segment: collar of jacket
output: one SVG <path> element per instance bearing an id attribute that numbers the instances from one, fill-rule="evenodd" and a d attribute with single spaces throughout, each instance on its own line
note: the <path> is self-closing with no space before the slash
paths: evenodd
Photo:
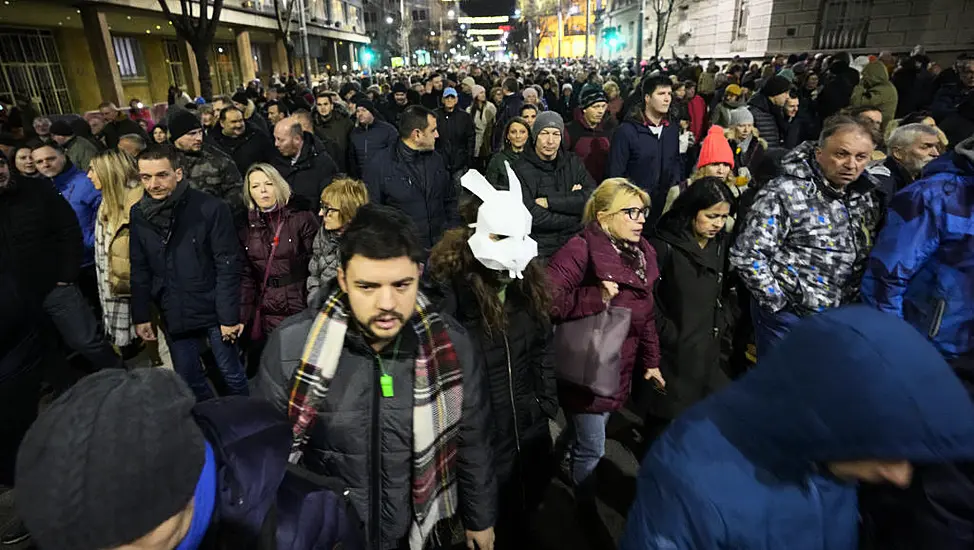
<path id="1" fill-rule="evenodd" d="M 654 282 L 655 278 L 650 279 L 650 273 L 656 271 L 656 265 L 650 266 L 650 262 L 656 262 L 655 258 L 646 255 L 646 269 L 647 281 L 642 281 L 633 270 L 625 265 L 620 254 L 598 222 L 593 221 L 584 228 L 581 235 L 588 244 L 589 254 L 589 262 L 596 277 L 600 280 L 612 281 L 635 289 L 648 290 L 648 286 Z M 646 248 L 644 239 L 635 245 L 645 252 Z"/>
<path id="2" fill-rule="evenodd" d="M 882 163 L 894 174 L 894 178 L 902 181 L 902 186 L 904 187 L 917 179 L 891 154 Z"/>
<path id="3" fill-rule="evenodd" d="M 714 272 L 721 273 L 723 269 L 723 257 L 727 241 L 726 232 L 721 232 L 714 238 L 709 240 L 705 248 L 701 248 L 689 228 L 671 228 L 664 218 L 657 225 L 657 238 L 668 243 L 673 247 L 682 250 L 691 261 Z"/>
<path id="4" fill-rule="evenodd" d="M 630 122 L 640 128 L 644 128 L 648 130 L 651 126 L 655 126 L 645 117 L 644 103 L 641 101 L 633 106 L 624 120 Z M 665 128 L 669 126 L 669 120 L 665 114 L 658 126 Z"/>
<path id="5" fill-rule="evenodd" d="M 396 154 L 400 161 L 407 163 L 412 163 L 424 160 L 432 154 L 434 150 L 426 151 L 415 150 L 410 147 L 401 139 L 399 139 L 396 148 Z"/>
<path id="6" fill-rule="evenodd" d="M 77 174 L 81 174 L 81 172 L 69 159 L 65 158 L 65 165 L 61 172 L 52 178 L 55 187 L 62 193 L 66 191 L 66 187 L 69 183 Z"/>
<path id="7" fill-rule="evenodd" d="M 816 141 L 810 140 L 801 144 L 790 152 L 782 159 L 781 170 L 782 175 L 801 180 L 807 180 L 811 182 L 826 196 L 833 199 L 842 199 L 846 197 L 863 195 L 873 190 L 877 186 L 876 181 L 865 169 L 858 179 L 848 185 L 843 189 L 838 189 L 826 180 L 815 158 Z"/>
<path id="8" fill-rule="evenodd" d="M 529 142 L 520 156 L 535 166 L 540 170 L 547 172 L 555 172 L 562 168 L 567 161 L 565 158 L 566 152 L 559 150 L 554 159 L 550 161 L 540 158 L 535 149 Z"/>
<path id="9" fill-rule="evenodd" d="M 312 159 L 317 156 L 318 152 L 314 142 L 315 136 L 308 132 L 303 132 L 303 144 L 301 149 L 298 153 L 298 156 L 294 163 L 295 166 L 308 162 Z"/>

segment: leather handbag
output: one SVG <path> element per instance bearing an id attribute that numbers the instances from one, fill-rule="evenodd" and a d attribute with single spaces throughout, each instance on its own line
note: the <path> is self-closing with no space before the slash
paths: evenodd
<path id="1" fill-rule="evenodd" d="M 609 306 L 606 310 L 594 315 L 562 323 L 554 327 L 555 376 L 560 381 L 586 388 L 597 396 L 612 397 L 619 391 L 622 347 L 629 333 L 631 321 L 631 310 L 627 308 Z"/>

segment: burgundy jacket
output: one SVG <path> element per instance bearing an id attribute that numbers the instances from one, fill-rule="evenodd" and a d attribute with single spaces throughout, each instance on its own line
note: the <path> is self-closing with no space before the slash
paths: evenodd
<path id="1" fill-rule="evenodd" d="M 255 317 L 257 305 L 259 301 L 261 330 L 265 337 L 287 317 L 303 311 L 306 306 L 306 284 L 314 237 L 320 225 L 317 218 L 312 212 L 293 209 L 290 205 L 267 214 L 253 210 L 249 212 L 247 226 L 240 231 L 240 239 L 243 246 L 246 260 L 241 280 L 241 322 L 246 323 L 246 334 L 249 334 Z M 282 223 L 278 245 L 271 263 L 266 288 L 261 288 L 278 223 Z"/>
<path id="2" fill-rule="evenodd" d="M 639 377 L 646 369 L 659 368 L 660 356 L 659 340 L 655 324 L 653 287 L 659 275 L 655 249 L 643 238 L 639 243 L 646 260 L 646 281 L 641 280 L 633 269 L 624 264 L 620 255 L 596 221 L 586 226 L 582 233 L 570 239 L 549 261 L 547 271 L 553 294 L 552 319 L 556 323 L 590 316 L 605 310 L 606 306 L 602 299 L 600 282 L 604 280 L 618 282 L 619 294 L 611 301 L 611 305 L 628 308 L 632 311 L 630 331 L 622 350 L 622 367 L 619 393 L 611 398 L 596 396 L 581 388 L 559 384 L 559 401 L 568 413 L 597 413 L 619 410 L 628 398 L 634 369 L 638 363 Z"/>

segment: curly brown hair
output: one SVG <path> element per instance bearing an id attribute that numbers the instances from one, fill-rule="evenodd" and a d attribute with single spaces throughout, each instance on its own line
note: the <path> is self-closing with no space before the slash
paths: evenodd
<path id="1" fill-rule="evenodd" d="M 430 273 L 435 280 L 443 284 L 451 284 L 458 281 L 470 287 L 477 301 L 485 333 L 488 338 L 493 338 L 494 333 L 506 333 L 509 321 L 504 313 L 504 304 L 497 295 L 501 285 L 499 272 L 487 268 L 474 257 L 467 241 L 475 232 L 465 224 L 460 227 L 447 231 L 439 242 L 432 249 L 429 261 Z M 545 270 L 540 259 L 534 258 L 524 270 L 522 279 L 512 279 L 507 287 L 515 287 L 528 299 L 530 313 L 541 323 L 547 325 L 552 298 L 548 288 Z M 465 220 L 475 221 L 479 200 L 466 200 L 460 207 L 461 215 Z"/>

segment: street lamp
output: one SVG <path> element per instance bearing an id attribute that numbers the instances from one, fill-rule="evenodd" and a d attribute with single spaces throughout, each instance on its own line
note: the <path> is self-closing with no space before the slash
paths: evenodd
<path id="1" fill-rule="evenodd" d="M 385 18 L 385 22 L 390 25 L 394 23 L 394 20 L 392 16 L 390 15 Z"/>
<path id="2" fill-rule="evenodd" d="M 455 11 L 452 9 L 450 9 L 447 14 L 448 16 L 448 18 L 453 19 L 456 15 Z"/>
<path id="3" fill-rule="evenodd" d="M 436 35 L 435 31 L 430 30 L 432 31 L 430 31 L 430 36 L 434 36 Z"/>

